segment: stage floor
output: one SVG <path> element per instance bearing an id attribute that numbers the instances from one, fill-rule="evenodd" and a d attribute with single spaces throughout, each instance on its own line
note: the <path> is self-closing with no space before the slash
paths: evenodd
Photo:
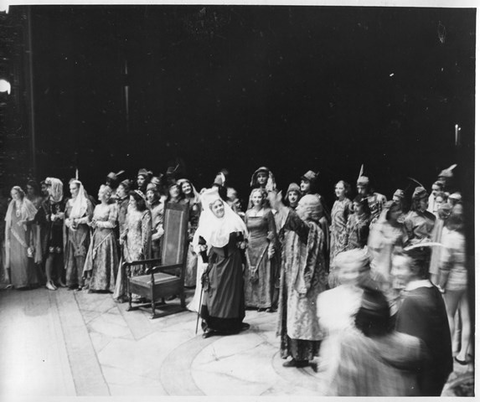
<path id="1" fill-rule="evenodd" d="M 237 335 L 203 339 L 200 331 L 195 335 L 196 313 L 179 309 L 178 299 L 168 302 L 165 316 L 151 320 L 148 311 L 126 311 L 127 305 L 115 303 L 110 294 L 91 294 L 60 289 L 54 292 L 42 288 L 28 291 L 0 290 L 0 401 L 44 399 L 51 397 L 102 396 L 131 397 L 142 396 L 142 401 L 149 396 L 219 396 L 230 395 L 246 397 L 267 396 L 304 396 L 323 395 L 325 383 L 320 373 L 315 373 L 311 367 L 299 369 L 283 367 L 278 352 L 279 339 L 275 336 L 277 313 L 247 311 L 245 321 L 251 325 L 250 329 Z M 452 379 L 474 368 L 456 364 Z M 189 289 L 187 303 L 193 292 Z"/>

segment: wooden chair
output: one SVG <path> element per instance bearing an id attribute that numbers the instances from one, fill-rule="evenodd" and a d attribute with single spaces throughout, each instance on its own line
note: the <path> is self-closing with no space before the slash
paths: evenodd
<path id="1" fill-rule="evenodd" d="M 125 262 L 123 267 L 128 273 L 126 290 L 129 298 L 129 305 L 127 311 L 136 310 L 140 308 L 151 307 L 152 319 L 157 317 L 154 311 L 161 298 L 161 304 L 165 305 L 164 300 L 173 296 L 178 296 L 182 308 L 185 308 L 184 279 L 188 246 L 188 233 L 187 235 L 189 212 L 188 204 L 167 204 L 164 215 L 164 232 L 161 259 L 153 259 Z M 138 276 L 132 276 L 130 267 L 143 265 L 145 274 Z M 132 294 L 136 294 L 150 301 L 132 306 Z"/>

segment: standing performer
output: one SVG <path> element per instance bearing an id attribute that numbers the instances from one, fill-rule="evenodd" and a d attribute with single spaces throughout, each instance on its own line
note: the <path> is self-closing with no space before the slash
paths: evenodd
<path id="1" fill-rule="evenodd" d="M 243 221 L 220 197 L 217 189 L 213 188 L 204 192 L 201 200 L 204 210 L 200 218 L 199 226 L 194 238 L 194 244 L 199 247 L 200 252 L 208 252 L 208 267 L 202 278 L 204 293 L 201 311 L 202 325 L 204 332 L 204 337 L 236 333 L 240 332 L 246 325 L 241 325 L 245 314 L 243 280 L 242 251 L 245 247 L 245 240 L 247 236 L 247 230 Z"/>
<path id="2" fill-rule="evenodd" d="M 47 281 L 46 286 L 48 290 L 56 290 L 58 286 L 65 287 L 63 275 L 63 264 L 64 260 L 63 255 L 63 227 L 65 215 L 65 203 L 63 199 L 63 183 L 57 178 L 47 178 L 45 181 L 49 192 L 49 196 L 44 202 L 43 207 L 46 211 L 47 231 L 46 263 L 45 265 Z"/>
<path id="3" fill-rule="evenodd" d="M 93 213 L 93 207 L 80 181 L 72 179 L 69 186 L 72 197 L 66 204 L 65 217 L 65 222 L 64 253 L 67 285 L 70 290 L 82 290 L 83 284 L 83 269 L 87 252 L 90 242 L 90 229 L 87 223 L 91 220 Z"/>
<path id="4" fill-rule="evenodd" d="M 293 359 L 283 364 L 287 367 L 305 367 L 318 353 L 322 334 L 316 316 L 316 302 L 318 295 L 326 289 L 326 273 L 324 257 L 321 251 L 325 239 L 322 231 L 318 223 L 322 210 L 321 203 L 318 197 L 314 195 L 305 195 L 300 201 L 296 212 L 284 206 L 281 201 L 281 195 L 271 192 L 269 198 L 271 206 L 283 216 L 281 225 L 285 232 L 282 254 L 282 261 L 280 285 L 279 313 L 277 335 L 281 337 L 280 354 L 284 360 L 290 355 Z"/>
<path id="5" fill-rule="evenodd" d="M 31 224 L 35 217 L 37 210 L 31 201 L 27 199 L 23 190 L 18 186 L 14 186 L 11 190 L 11 194 L 12 200 L 10 201 L 5 219 L 6 223 L 5 228 L 5 247 L 6 257 L 5 266 L 10 272 L 11 283 L 15 289 L 21 289 L 30 288 L 39 284 L 39 273 L 33 259 L 33 250 L 30 241 Z"/>
<path id="6" fill-rule="evenodd" d="M 113 203 L 109 203 L 112 194 L 112 190 L 109 186 L 103 185 L 99 188 L 98 198 L 100 202 L 95 208 L 92 221 L 89 224 L 94 230 L 84 266 L 84 278 L 88 280 L 89 292 L 100 291 L 106 291 L 113 292 L 115 288 L 115 283 L 119 260 L 117 244 L 115 236 L 115 230 L 117 222 L 118 212 L 117 206 Z"/>
<path id="7" fill-rule="evenodd" d="M 332 223 L 330 231 L 331 235 L 330 250 L 330 261 L 332 262 L 338 253 L 345 251 L 347 246 L 347 223 L 351 207 L 351 200 L 347 197 L 350 194 L 351 188 L 349 184 L 342 180 L 335 185 L 335 194 L 337 198 L 332 209 Z"/>
<path id="8" fill-rule="evenodd" d="M 247 229 L 249 232 L 248 245 L 246 253 L 247 261 L 247 268 L 245 271 L 245 303 L 246 307 L 251 307 L 258 308 L 258 311 L 263 311 L 272 312 L 274 308 L 274 298 L 276 271 L 276 264 L 272 261 L 277 245 L 277 238 L 274 218 L 271 210 L 265 206 L 267 193 L 263 188 L 257 188 L 252 191 L 250 198 L 250 208 L 247 210 L 245 218 Z"/>
<path id="9" fill-rule="evenodd" d="M 387 200 L 384 195 L 373 191 L 372 184 L 371 186 L 370 179 L 366 176 L 360 175 L 357 181 L 357 190 L 359 195 L 367 200 L 370 211 L 370 220 L 373 224 L 379 216 Z"/>

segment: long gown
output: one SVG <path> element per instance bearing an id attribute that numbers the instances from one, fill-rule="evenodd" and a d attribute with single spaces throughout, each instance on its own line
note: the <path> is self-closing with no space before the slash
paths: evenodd
<path id="1" fill-rule="evenodd" d="M 89 290 L 96 291 L 109 291 L 113 292 L 115 288 L 115 283 L 119 261 L 118 248 L 115 236 L 115 230 L 118 214 L 118 210 L 115 204 L 104 205 L 100 204 L 95 207 L 93 219 L 97 221 L 97 226 L 93 234 L 88 251 L 84 268 L 84 277 L 89 279 Z"/>
<path id="2" fill-rule="evenodd" d="M 331 237 L 330 248 L 330 262 L 332 262 L 338 253 L 345 251 L 347 246 L 347 221 L 350 213 L 351 199 L 345 198 L 342 200 L 336 200 L 332 209 L 332 222 L 330 230 Z"/>
<path id="3" fill-rule="evenodd" d="M 237 237 L 235 233 L 232 233 L 228 244 L 223 248 L 211 247 L 209 254 L 209 262 L 206 275 L 208 279 L 208 283 L 204 284 L 204 294 L 201 313 L 202 318 L 207 328 L 215 331 L 228 332 L 237 332 L 241 330 L 243 319 L 245 316 L 242 262 L 241 250 L 237 247 Z"/>
<path id="4" fill-rule="evenodd" d="M 64 253 L 66 276 L 66 283 L 68 287 L 83 286 L 83 268 L 85 264 L 86 255 L 90 244 L 90 227 L 86 224 L 79 224 L 76 229 L 66 227 L 64 242 L 65 242 Z M 85 213 L 84 217 L 91 217 L 93 213 L 93 207 L 90 201 L 87 198 L 87 210 Z M 71 199 L 66 203 L 65 219 L 68 219 L 72 210 L 72 201 Z"/>
<path id="5" fill-rule="evenodd" d="M 276 231 L 274 218 L 270 209 L 264 209 L 262 214 L 257 216 L 253 215 L 252 210 L 247 210 L 245 219 L 247 228 L 249 233 L 249 241 L 246 253 L 247 265 L 245 272 L 245 303 L 246 307 L 264 308 L 271 308 L 273 304 L 273 298 L 275 283 L 275 268 L 271 259 L 268 258 L 268 248 L 270 243 L 276 244 Z"/>
<path id="6" fill-rule="evenodd" d="M 35 263 L 33 258 L 28 257 L 27 249 L 30 247 L 31 231 L 31 225 L 17 225 L 21 218 L 17 216 L 14 207 L 11 212 L 11 226 L 6 233 L 6 244 L 9 244 L 10 267 L 11 283 L 17 289 L 39 285 L 41 280 L 40 273 L 38 267 Z"/>
<path id="7" fill-rule="evenodd" d="M 299 361 L 312 360 L 318 353 L 321 341 L 323 337 L 317 318 L 316 301 L 319 294 L 326 289 L 327 275 L 323 255 L 321 251 L 324 240 L 321 228 L 314 222 L 305 222 L 296 215 L 293 211 L 289 211 L 286 221 L 283 227 L 285 231 L 282 253 L 282 268 L 280 282 L 279 313 L 277 331 L 277 336 L 281 336 L 280 352 L 282 359 L 290 356 Z"/>
<path id="8" fill-rule="evenodd" d="M 126 239 L 123 248 L 123 258 L 125 262 L 130 262 L 138 260 L 149 259 L 151 255 L 151 240 L 152 222 L 150 210 L 138 211 L 131 208 L 128 211 L 124 227 L 124 232 L 120 235 L 126 235 Z M 126 294 L 126 273 L 123 269 L 119 269 L 117 276 L 115 289 L 113 297 L 119 301 L 124 301 Z M 135 266 L 131 268 L 132 270 L 132 275 L 140 275 L 144 273 L 144 267 L 140 266 Z"/>

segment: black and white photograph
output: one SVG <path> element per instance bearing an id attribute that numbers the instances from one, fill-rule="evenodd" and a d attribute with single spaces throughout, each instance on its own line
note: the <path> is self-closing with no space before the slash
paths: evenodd
<path id="1" fill-rule="evenodd" d="M 476 189 L 475 153 L 478 8 L 474 0 L 365 1 L 288 1 L 18 2 L 0 1 L 0 399 L 4 401 L 73 400 L 82 397 L 144 401 L 172 397 L 312 398 L 320 397 L 475 397 Z"/>

